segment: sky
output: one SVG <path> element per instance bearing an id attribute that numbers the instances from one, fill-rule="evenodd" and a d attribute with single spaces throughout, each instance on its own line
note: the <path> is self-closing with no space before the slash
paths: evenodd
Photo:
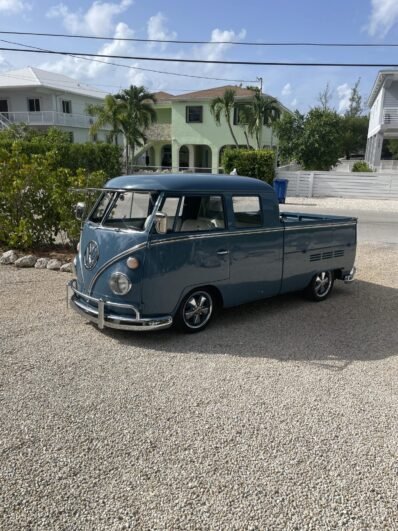
<path id="1" fill-rule="evenodd" d="M 117 39 L 128 37 L 143 39 L 260 42 L 303 42 L 398 43 L 398 0 L 334 0 L 330 2 L 319 0 L 252 0 L 246 3 L 222 0 L 170 0 L 166 2 L 158 0 L 75 0 L 60 2 L 56 0 L 0 0 L 0 31 L 25 31 L 47 33 L 79 34 L 111 37 L 106 41 L 56 37 L 41 37 L 0 34 L 0 39 L 51 50 L 141 56 L 228 60 L 267 61 L 398 63 L 398 48 L 322 48 L 291 46 L 282 47 L 238 46 L 231 44 L 212 44 L 194 45 L 126 42 Z M 255 84 L 257 77 L 263 77 L 263 91 L 277 98 L 289 108 L 305 112 L 317 103 L 319 94 L 328 84 L 332 93 L 331 104 L 342 114 L 347 107 L 351 89 L 360 77 L 360 91 L 365 102 L 377 75 L 379 68 L 306 67 L 188 64 L 117 59 L 113 61 L 131 68 L 54 55 L 0 51 L 0 74 L 13 69 L 33 66 L 72 77 L 106 92 L 115 93 L 131 84 L 143 85 L 152 92 L 162 90 L 175 94 L 229 84 L 225 81 L 199 79 L 149 72 L 136 68 L 143 68 L 208 77 L 242 80 L 243 86 Z M 16 47 L 15 44 L 0 42 L 0 47 Z"/>

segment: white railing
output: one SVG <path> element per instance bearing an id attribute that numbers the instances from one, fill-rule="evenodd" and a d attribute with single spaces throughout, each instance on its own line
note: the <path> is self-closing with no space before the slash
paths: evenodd
<path id="1" fill-rule="evenodd" d="M 385 125 L 389 125 L 393 126 L 398 127 L 398 108 L 384 108 L 383 111 L 383 119 L 382 123 Z"/>
<path id="2" fill-rule="evenodd" d="M 368 172 L 364 173 L 354 172 L 311 172 L 307 171 L 293 172 L 277 171 L 275 175 L 279 178 L 286 178 L 288 181 L 287 195 L 299 197 L 332 197 L 351 198 L 374 199 L 398 199 L 398 173 L 384 173 Z"/>
<path id="3" fill-rule="evenodd" d="M 94 123 L 94 119 L 88 115 L 82 114 L 71 114 L 52 111 L 45 111 L 31 112 L 25 111 L 27 112 L 10 112 L 4 113 L 9 122 L 14 123 L 25 123 L 29 125 L 47 125 L 89 128 Z M 103 129 L 110 129 L 106 125 Z"/>
<path id="4" fill-rule="evenodd" d="M 3 129 L 8 128 L 10 124 L 10 122 L 7 115 L 9 113 L 0 113 L 0 130 Z"/>

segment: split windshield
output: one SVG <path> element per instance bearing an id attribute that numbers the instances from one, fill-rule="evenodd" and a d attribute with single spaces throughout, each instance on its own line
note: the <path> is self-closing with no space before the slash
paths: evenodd
<path id="1" fill-rule="evenodd" d="M 95 223 L 101 223 L 103 226 L 121 229 L 139 230 L 140 231 L 144 230 L 146 221 L 152 212 L 159 193 L 139 192 L 104 192 L 92 213 L 89 220 Z"/>

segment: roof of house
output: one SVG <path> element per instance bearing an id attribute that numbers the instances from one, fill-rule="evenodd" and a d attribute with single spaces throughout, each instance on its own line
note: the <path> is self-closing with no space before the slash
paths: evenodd
<path id="1" fill-rule="evenodd" d="M 174 97 L 172 94 L 162 91 L 157 91 L 159 92 L 154 92 L 153 94 L 155 97 L 157 102 L 168 101 L 169 101 Z"/>
<path id="2" fill-rule="evenodd" d="M 379 71 L 371 91 L 369 96 L 367 102 L 368 107 L 372 107 L 373 104 L 378 95 L 378 94 L 384 83 L 386 79 L 392 77 L 398 80 L 398 70 L 397 69 L 393 70 L 381 70 Z"/>
<path id="3" fill-rule="evenodd" d="M 255 94 L 255 90 L 233 85 L 226 85 L 217 87 L 175 95 L 170 94 L 162 91 L 154 93 L 157 103 L 163 103 L 177 101 L 183 102 L 198 101 L 210 101 L 218 97 L 222 97 L 227 89 L 235 90 L 235 100 L 245 100 L 253 98 Z M 277 102 L 283 111 L 291 113 L 290 109 L 286 107 L 279 101 Z M 272 97 L 265 93 L 264 96 Z"/>
<path id="4" fill-rule="evenodd" d="M 260 180 L 252 178 L 233 175 L 218 174 L 183 174 L 180 173 L 176 174 L 139 174 L 122 176 L 111 179 L 105 184 L 105 188 L 114 189 L 126 189 L 152 191 L 195 192 L 234 191 L 239 192 L 271 192 L 272 188 L 266 183 Z"/>
<path id="5" fill-rule="evenodd" d="M 68 92 L 102 100 L 106 95 L 106 93 L 90 86 L 82 83 L 75 79 L 61 74 L 47 71 L 33 67 L 29 67 L 21 69 L 5 72 L 0 74 L 0 88 L 45 87 L 64 92 Z"/>
<path id="6" fill-rule="evenodd" d="M 173 100 L 189 101 L 190 100 L 209 100 L 213 99 L 217 97 L 222 97 L 227 89 L 231 89 L 235 91 L 235 99 L 246 98 L 251 98 L 255 95 L 255 90 L 251 89 L 243 88 L 239 86 L 229 85 L 217 87 L 191 92 L 187 93 L 178 95 L 172 97 Z"/>

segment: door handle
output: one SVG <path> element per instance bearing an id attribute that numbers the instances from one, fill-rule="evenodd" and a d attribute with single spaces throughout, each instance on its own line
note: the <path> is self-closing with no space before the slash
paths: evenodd
<path id="1" fill-rule="evenodd" d="M 219 250 L 218 252 L 217 250 L 217 255 L 225 255 L 229 254 L 229 251 L 227 250 Z"/>

